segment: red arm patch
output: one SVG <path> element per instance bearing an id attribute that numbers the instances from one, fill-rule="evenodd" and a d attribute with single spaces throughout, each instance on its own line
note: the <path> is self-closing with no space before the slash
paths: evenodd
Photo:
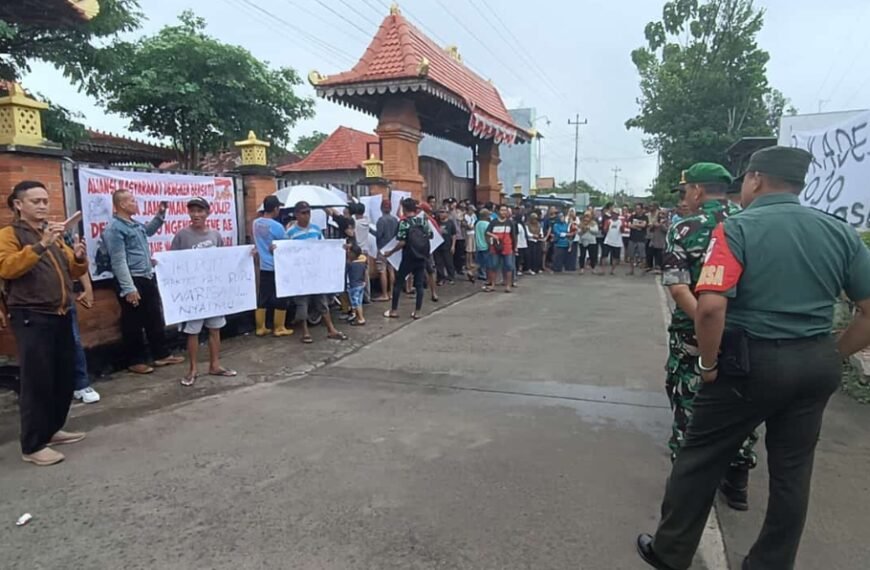
<path id="1" fill-rule="evenodd" d="M 734 288 L 737 284 L 743 272 L 743 267 L 729 248 L 723 225 L 720 223 L 715 229 L 712 234 L 699 280 L 695 289 L 695 293 L 707 292 L 724 293 Z"/>

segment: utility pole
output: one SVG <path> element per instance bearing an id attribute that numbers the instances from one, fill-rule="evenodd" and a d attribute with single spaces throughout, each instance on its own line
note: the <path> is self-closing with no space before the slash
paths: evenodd
<path id="1" fill-rule="evenodd" d="M 616 200 L 618 176 L 622 169 L 617 166 L 612 169 L 614 176 L 613 197 L 614 201 Z"/>
<path id="2" fill-rule="evenodd" d="M 577 113 L 574 121 L 569 119 L 568 124 L 575 126 L 575 145 L 574 168 L 573 198 L 576 205 L 577 195 L 578 173 L 579 151 L 579 129 L 581 125 L 585 125 L 589 122 L 586 120 L 580 121 L 579 117 L 579 113 Z"/>

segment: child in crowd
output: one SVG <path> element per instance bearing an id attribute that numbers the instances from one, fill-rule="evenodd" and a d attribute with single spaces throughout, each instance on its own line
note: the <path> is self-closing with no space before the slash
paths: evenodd
<path id="1" fill-rule="evenodd" d="M 350 302 L 351 309 L 354 313 L 355 318 L 351 323 L 352 326 L 364 326 L 366 322 L 363 311 L 363 302 L 365 287 L 367 281 L 368 261 L 367 256 L 363 254 L 359 245 L 354 244 L 348 247 L 347 260 L 347 290 Z"/>

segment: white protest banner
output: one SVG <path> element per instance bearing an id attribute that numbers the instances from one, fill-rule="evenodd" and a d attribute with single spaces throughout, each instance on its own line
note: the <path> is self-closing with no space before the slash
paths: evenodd
<path id="1" fill-rule="evenodd" d="M 444 239 L 431 219 L 428 218 L 424 212 L 420 212 L 416 217 L 421 217 L 426 216 L 427 221 L 433 237 L 430 241 L 430 254 L 434 252 L 443 242 L 444 244 Z"/>
<path id="2" fill-rule="evenodd" d="M 165 322 L 171 324 L 237 313 L 256 309 L 257 302 L 254 263 L 251 246 L 234 246 L 158 252 L 153 255 L 157 263 L 155 269 L 156 277 L 161 296 Z"/>
<path id="3" fill-rule="evenodd" d="M 386 258 L 389 262 L 394 268 L 394 269 L 398 270 L 402 260 L 402 249 L 398 249 L 395 253 Z M 395 248 L 398 242 L 396 238 L 394 238 L 389 242 L 387 243 L 381 251 L 382 255 L 390 251 Z"/>
<path id="4" fill-rule="evenodd" d="M 377 195 L 360 197 L 358 201 L 364 205 L 366 209 L 365 213 L 371 221 L 374 228 L 382 215 L 381 211 L 381 207 L 383 199 L 383 195 L 375 194 Z"/>
<path id="5" fill-rule="evenodd" d="M 840 217 L 858 229 L 870 229 L 870 152 L 869 133 L 870 111 L 853 116 L 844 121 L 817 131 L 796 131 L 792 133 L 790 146 L 805 149 L 813 155 L 803 190 L 800 195 L 801 203 Z"/>
<path id="6" fill-rule="evenodd" d="M 186 204 L 192 197 L 203 197 L 210 203 L 211 209 L 207 224 L 210 229 L 218 230 L 224 240 L 224 245 L 236 245 L 238 233 L 234 183 L 232 178 L 113 170 L 80 167 L 78 175 L 86 243 L 92 277 L 96 280 L 111 278 L 111 269 L 106 254 L 99 251 L 102 233 L 113 217 L 112 193 L 118 190 L 129 190 L 137 199 L 140 213 L 133 218 L 145 224 L 154 217 L 163 201 L 169 203 L 165 222 L 149 240 L 151 254 L 168 250 L 174 235 L 181 229 L 190 225 Z"/>
<path id="7" fill-rule="evenodd" d="M 276 291 L 278 298 L 315 294 L 340 292 L 345 289 L 346 252 L 344 248 L 345 241 L 340 239 L 326 240 L 305 239 L 307 240 L 283 240 L 275 242 L 276 248 L 274 252 Z"/>
<path id="8" fill-rule="evenodd" d="M 399 217 L 399 213 L 401 205 L 401 201 L 412 196 L 411 192 L 404 191 L 398 190 L 391 190 L 390 197 L 392 209 L 391 212 L 393 216 Z"/>

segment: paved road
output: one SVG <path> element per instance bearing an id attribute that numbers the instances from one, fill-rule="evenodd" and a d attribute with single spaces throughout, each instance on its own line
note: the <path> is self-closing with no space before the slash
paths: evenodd
<path id="1" fill-rule="evenodd" d="M 92 431 L 87 441 L 65 449 L 69 460 L 55 468 L 37 469 L 20 463 L 14 442 L 0 446 L 0 565 L 4 568 L 187 568 L 412 569 L 643 569 L 632 548 L 637 531 L 653 528 L 669 463 L 664 444 L 670 413 L 661 391 L 664 338 L 659 296 L 651 278 L 547 276 L 513 294 L 477 294 L 391 333 L 334 362 L 300 376 L 243 387 Z M 237 358 L 256 367 L 260 375 L 271 368 L 249 349 Z M 33 512 L 34 522 L 21 529 L 11 524 L 22 512 Z M 289 368 L 278 361 L 273 372 Z"/>

